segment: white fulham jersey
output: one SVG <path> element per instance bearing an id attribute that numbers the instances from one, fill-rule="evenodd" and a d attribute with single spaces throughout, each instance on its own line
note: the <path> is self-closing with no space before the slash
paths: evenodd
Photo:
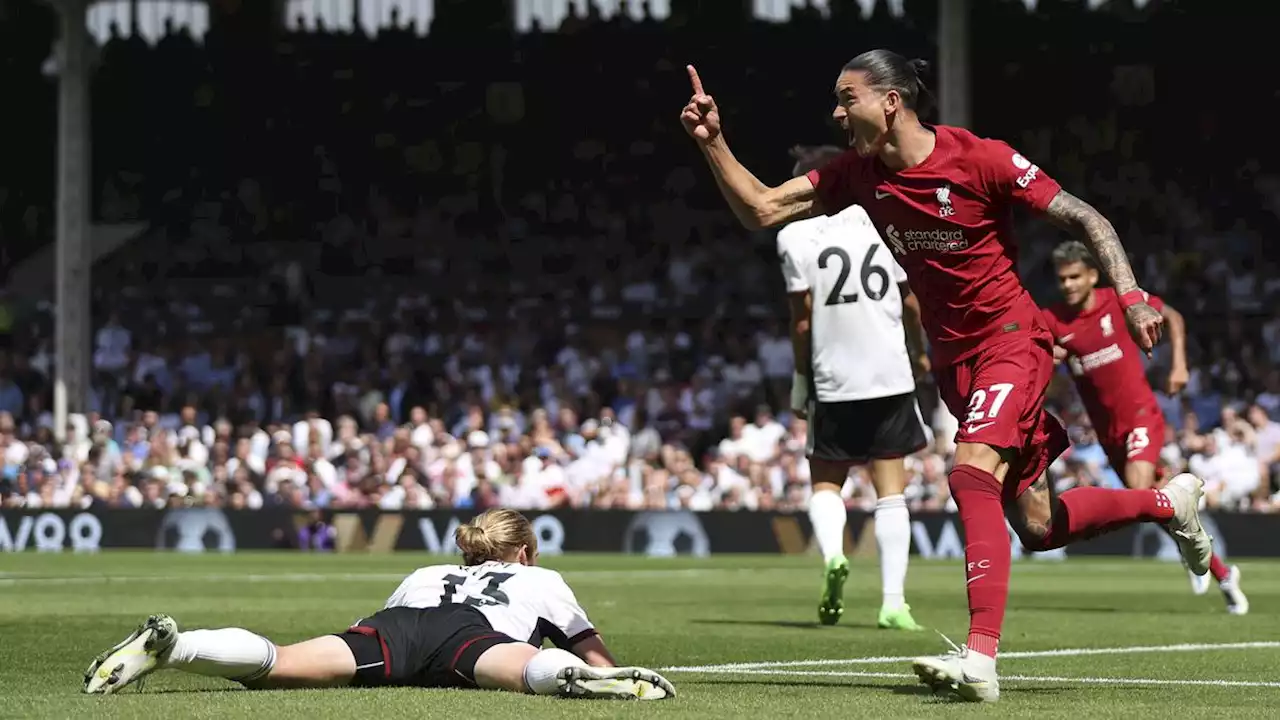
<path id="1" fill-rule="evenodd" d="M 564 649 L 596 632 L 573 593 L 559 573 L 545 568 L 497 562 L 487 562 L 476 566 L 438 565 L 421 568 L 406 577 L 386 602 L 384 608 L 400 607 L 431 608 L 451 604 L 471 605 L 484 614 L 495 631 L 540 646 L 545 638 Z"/>
<path id="2" fill-rule="evenodd" d="M 791 223 L 778 232 L 777 241 L 787 293 L 812 292 L 811 348 L 812 376 L 818 401 L 830 403 L 886 397 L 913 392 L 915 384 L 902 325 L 902 299 L 898 284 L 907 278 L 861 206 L 853 205 L 834 216 L 821 216 Z"/>

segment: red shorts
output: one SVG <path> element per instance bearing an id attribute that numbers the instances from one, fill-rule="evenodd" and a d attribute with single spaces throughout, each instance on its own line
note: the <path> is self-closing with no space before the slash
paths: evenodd
<path id="1" fill-rule="evenodd" d="M 1054 370 L 1050 337 L 1021 334 L 979 350 L 974 354 L 935 372 L 942 400 L 959 422 L 956 443 L 978 443 L 1001 449 L 1014 449 L 1017 453 L 1010 467 L 1008 478 L 1017 482 L 1005 482 L 1006 498 L 1010 492 L 1021 495 L 1069 445 L 1067 434 L 1059 421 L 1044 409 L 1045 395 Z"/>
<path id="2" fill-rule="evenodd" d="M 1138 416 L 1109 428 L 1102 442 L 1112 468 L 1123 478 L 1127 462 L 1149 462 L 1159 469 L 1161 460 L 1160 455 L 1164 442 L 1165 430 L 1165 421 L 1162 413 L 1158 407 L 1148 409 Z"/>

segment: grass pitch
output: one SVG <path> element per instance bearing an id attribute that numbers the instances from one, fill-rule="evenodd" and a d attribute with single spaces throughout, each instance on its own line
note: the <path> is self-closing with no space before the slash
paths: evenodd
<path id="1" fill-rule="evenodd" d="M 978 713 L 993 717 L 1275 717 L 1280 696 L 1280 565 L 1258 561 L 1240 562 L 1253 610 L 1248 617 L 1228 617 L 1215 586 L 1206 597 L 1194 597 L 1182 567 L 1153 561 L 1115 560 L 1021 561 L 1015 564 L 1001 660 L 1003 700 L 996 706 L 969 706 L 937 701 L 915 682 L 905 657 L 947 649 L 935 632 L 878 631 L 879 575 L 874 563 L 856 561 L 846 590 L 846 616 L 835 628 L 815 624 L 821 565 L 815 557 L 757 556 L 662 560 L 612 556 L 547 557 L 546 564 L 562 571 L 621 662 L 665 669 L 680 695 L 663 703 L 622 703 L 574 701 L 477 691 L 378 690 L 246 691 L 233 683 L 172 672 L 155 673 L 143 689 L 105 698 L 80 695 L 81 673 L 95 654 L 118 641 L 151 612 L 171 613 L 184 628 L 243 626 L 283 644 L 338 630 L 377 609 L 406 573 L 434 560 L 424 555 L 332 556 L 293 554 L 188 555 L 116 552 L 93 555 L 0 555 L 0 717 L 306 718 L 782 718 L 922 718 Z M 907 590 L 916 620 L 963 643 L 968 619 L 958 563 L 913 561 Z"/>

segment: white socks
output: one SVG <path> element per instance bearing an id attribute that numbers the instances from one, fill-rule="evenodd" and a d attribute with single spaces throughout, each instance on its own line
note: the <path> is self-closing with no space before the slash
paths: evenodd
<path id="1" fill-rule="evenodd" d="M 524 682 L 531 692 L 538 695 L 558 695 L 560 688 L 557 675 L 565 668 L 573 666 L 586 667 L 587 663 L 572 653 L 556 648 L 541 649 L 526 664 L 524 670 Z"/>
<path id="2" fill-rule="evenodd" d="M 202 675 L 220 677 L 244 683 L 262 678 L 274 667 L 277 652 L 274 644 L 261 636 L 239 627 L 213 630 L 196 630 L 180 632 L 174 645 L 163 662 L 163 667 Z"/>
<path id="3" fill-rule="evenodd" d="M 809 502 L 808 513 L 819 548 L 825 563 L 844 554 L 844 533 L 847 517 L 847 511 L 843 499 L 838 492 L 827 490 L 813 492 Z"/>
<path id="4" fill-rule="evenodd" d="M 874 515 L 876 536 L 882 580 L 883 605 L 894 610 L 904 605 L 904 584 L 907 571 L 911 537 L 910 516 L 903 494 L 879 498 Z"/>

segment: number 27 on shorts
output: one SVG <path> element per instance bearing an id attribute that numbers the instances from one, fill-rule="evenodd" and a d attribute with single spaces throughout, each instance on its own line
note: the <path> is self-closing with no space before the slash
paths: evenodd
<path id="1" fill-rule="evenodd" d="M 995 383 L 985 389 L 975 389 L 971 395 L 968 406 L 969 412 L 965 418 L 966 432 L 973 433 L 993 424 L 1014 387 L 1013 383 Z"/>

